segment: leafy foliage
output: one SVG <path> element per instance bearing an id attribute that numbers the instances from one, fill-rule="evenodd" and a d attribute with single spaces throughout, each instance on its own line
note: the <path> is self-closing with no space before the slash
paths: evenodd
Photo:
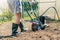
<path id="1" fill-rule="evenodd" d="M 31 10 L 31 6 L 29 2 L 23 2 L 22 5 L 24 8 L 24 10 L 26 10 L 30 11 Z M 34 10 L 38 9 L 38 2 L 34 2 L 32 5 L 32 9 Z"/>
<path id="2" fill-rule="evenodd" d="M 4 22 L 12 20 L 13 14 L 8 10 L 10 9 L 7 9 L 3 11 L 2 15 L 0 15 L 0 22 Z"/>
<path id="3" fill-rule="evenodd" d="M 37 14 L 37 11 L 35 10 L 38 10 L 38 2 L 33 2 L 31 6 L 29 2 L 22 2 L 23 14 L 23 18 L 28 17 L 29 17 L 27 14 L 27 10 L 30 15 L 31 15 L 31 13 L 33 12 Z M 32 12 L 30 11 L 32 10 Z M 31 9 L 31 8 L 32 8 L 32 9 Z"/>

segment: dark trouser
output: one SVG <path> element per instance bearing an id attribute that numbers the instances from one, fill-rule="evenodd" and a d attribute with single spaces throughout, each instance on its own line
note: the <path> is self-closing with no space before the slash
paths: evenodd
<path id="1" fill-rule="evenodd" d="M 24 31 L 23 26 L 24 25 L 20 22 L 19 26 L 18 24 L 13 23 L 12 26 L 12 36 L 15 36 L 18 32 L 17 33 L 18 25 L 20 28 L 22 33 Z"/>
<path id="2" fill-rule="evenodd" d="M 41 23 L 44 25 L 45 23 L 45 17 L 44 16 L 40 16 L 39 18 Z M 45 29 L 45 26 L 40 25 L 41 30 Z"/>
<path id="3" fill-rule="evenodd" d="M 40 20 L 43 25 L 45 22 L 45 17 L 44 16 L 40 16 Z"/>

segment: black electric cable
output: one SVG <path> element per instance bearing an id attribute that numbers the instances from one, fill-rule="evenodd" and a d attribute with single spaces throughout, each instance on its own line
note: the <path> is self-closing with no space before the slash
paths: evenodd
<path id="1" fill-rule="evenodd" d="M 41 16 L 45 14 L 50 8 L 53 8 L 55 11 L 57 15 L 59 21 L 59 16 L 56 8 L 54 7 L 49 7 Z"/>

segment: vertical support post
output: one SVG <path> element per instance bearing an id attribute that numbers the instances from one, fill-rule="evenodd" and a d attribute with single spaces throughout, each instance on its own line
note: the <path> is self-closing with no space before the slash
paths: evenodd
<path id="1" fill-rule="evenodd" d="M 56 18 L 56 12 L 54 12 L 54 21 Z M 56 7 L 56 0 L 55 1 L 55 9 Z"/>

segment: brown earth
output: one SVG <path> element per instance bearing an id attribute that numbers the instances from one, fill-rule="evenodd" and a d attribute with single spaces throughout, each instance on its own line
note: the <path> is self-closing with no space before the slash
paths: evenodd
<path id="1" fill-rule="evenodd" d="M 49 23 L 48 22 L 49 26 L 48 28 L 47 26 L 45 30 L 41 30 L 34 32 L 31 31 L 31 23 L 29 22 L 24 22 L 25 29 L 26 28 L 30 29 L 26 32 L 23 33 L 25 34 L 20 34 L 19 37 L 12 37 L 12 38 L 7 36 L 11 35 L 11 27 L 12 23 L 10 22 L 7 23 L 3 23 L 5 24 L 0 25 L 0 40 L 60 40 L 60 22 L 53 22 Z M 20 31 L 19 27 L 18 29 L 18 33 Z"/>

